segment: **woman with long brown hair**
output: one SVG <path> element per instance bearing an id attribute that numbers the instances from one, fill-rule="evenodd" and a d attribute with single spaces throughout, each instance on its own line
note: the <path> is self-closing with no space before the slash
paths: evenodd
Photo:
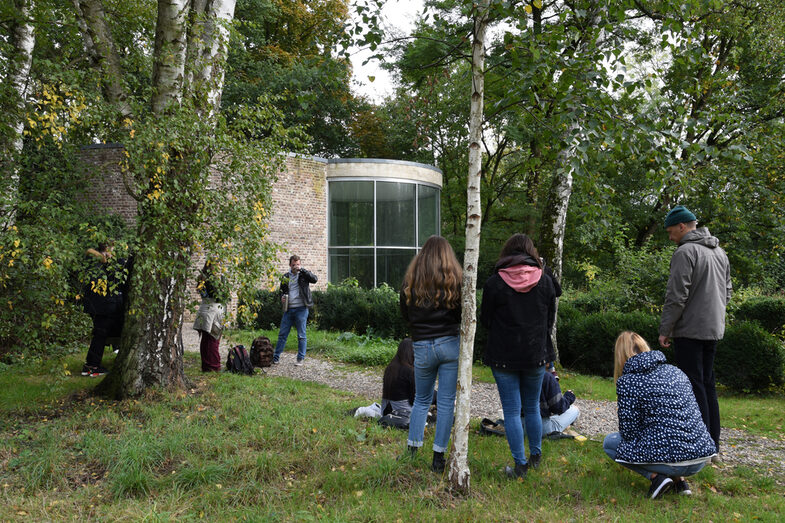
<path id="1" fill-rule="evenodd" d="M 489 330 L 484 362 L 491 367 L 497 385 L 505 419 L 505 432 L 514 462 L 514 467 L 506 467 L 509 477 L 524 477 L 530 465 L 537 469 L 541 456 L 542 424 L 539 403 L 542 381 L 546 363 L 555 359 L 548 341 L 555 318 L 556 291 L 552 279 L 544 271 L 540 257 L 531 239 L 526 234 L 515 234 L 509 238 L 502 249 L 493 274 L 484 285 L 480 321 Z M 524 428 L 520 418 L 522 410 L 530 454 L 527 461 L 524 445 Z"/>
<path id="2" fill-rule="evenodd" d="M 414 370 L 416 389 L 415 399 L 411 414 L 407 444 L 409 453 L 412 457 L 423 444 L 424 430 L 437 376 L 439 380 L 437 396 L 437 409 L 438 413 L 434 440 L 432 469 L 436 472 L 443 472 L 445 464 L 444 453 L 447 449 L 453 421 L 458 365 L 461 304 L 462 269 L 449 243 L 441 236 L 431 236 L 410 264 L 405 275 L 400 295 L 400 306 L 402 314 L 409 324 L 414 350 Z"/>

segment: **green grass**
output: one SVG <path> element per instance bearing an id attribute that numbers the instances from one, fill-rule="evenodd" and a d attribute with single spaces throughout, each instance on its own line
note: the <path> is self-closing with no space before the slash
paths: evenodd
<path id="1" fill-rule="evenodd" d="M 25 391 L 40 391 L 40 385 L 7 375 L 28 373 L 28 369 L 4 369 L 0 377 L 23 388 L 24 407 L 0 412 L 0 519 L 57 520 L 68 519 L 135 520 L 148 519 L 388 521 L 563 520 L 678 520 L 757 519 L 776 522 L 785 509 L 782 487 L 752 468 L 706 468 L 693 479 L 694 497 L 687 499 L 671 495 L 654 503 L 644 498 L 649 482 L 607 460 L 598 442 L 544 441 L 544 464 L 520 483 L 504 478 L 500 469 L 511 461 L 505 439 L 478 435 L 475 419 L 470 437 L 471 496 L 451 495 L 442 477 L 429 472 L 430 451 L 421 452 L 413 462 L 395 460 L 405 448 L 406 433 L 345 415 L 345 411 L 357 404 L 358 397 L 315 384 L 274 377 L 198 373 L 198 355 L 188 354 L 185 370 L 196 386 L 185 393 L 153 391 L 135 400 L 115 402 L 89 396 L 84 390 L 98 380 L 69 378 L 79 392 L 64 402 L 72 387 L 63 386 L 54 411 L 44 407 L 54 396 L 40 393 L 25 395 Z M 433 435 L 428 429 L 425 448 L 429 450 Z"/>

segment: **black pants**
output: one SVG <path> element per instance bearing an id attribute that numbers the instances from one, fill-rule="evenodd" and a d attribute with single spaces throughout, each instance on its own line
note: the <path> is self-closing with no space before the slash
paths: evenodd
<path id="1" fill-rule="evenodd" d="M 704 422 L 719 451 L 720 431 L 720 415 L 715 383 L 715 377 L 713 367 L 717 344 L 717 340 L 699 340 L 687 338 L 673 338 L 676 365 L 687 375 L 691 383 L 696 400 Z"/>
<path id="2" fill-rule="evenodd" d="M 93 324 L 92 337 L 86 358 L 86 365 L 92 367 L 96 367 L 101 365 L 104 349 L 107 343 L 107 338 L 119 336 L 122 329 L 123 316 L 119 315 L 99 315 L 93 315 Z"/>

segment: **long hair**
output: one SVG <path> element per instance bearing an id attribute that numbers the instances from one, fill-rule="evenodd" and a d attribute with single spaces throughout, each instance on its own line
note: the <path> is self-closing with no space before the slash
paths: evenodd
<path id="1" fill-rule="evenodd" d="M 413 368 L 414 358 L 413 342 L 411 338 L 404 338 L 399 344 L 398 349 L 396 354 L 386 368 L 383 377 L 383 393 L 391 390 L 397 380 L 398 381 L 401 370 L 406 367 Z"/>
<path id="2" fill-rule="evenodd" d="M 542 263 L 538 252 L 532 240 L 527 234 L 517 233 L 511 236 L 506 242 L 502 248 L 499 257 L 500 260 L 506 257 L 518 254 L 527 254 L 533 258 L 542 269 Z"/>
<path id="3" fill-rule="evenodd" d="M 622 374 L 623 368 L 628 359 L 637 354 L 650 351 L 649 345 L 641 336 L 634 332 L 630 331 L 623 331 L 616 339 L 614 353 L 614 381 L 618 381 L 618 379 Z"/>
<path id="4" fill-rule="evenodd" d="M 431 236 L 425 243 L 420 251 L 411 262 L 405 274 L 403 285 L 407 306 L 413 303 L 419 307 L 427 307 L 455 309 L 460 306 L 462 276 L 462 270 L 453 250 L 447 240 L 439 236 Z"/>

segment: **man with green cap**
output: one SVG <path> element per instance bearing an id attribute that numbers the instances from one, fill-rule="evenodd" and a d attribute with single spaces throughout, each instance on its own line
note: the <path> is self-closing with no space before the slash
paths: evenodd
<path id="1" fill-rule="evenodd" d="M 669 279 L 659 327 L 659 342 L 662 347 L 669 347 L 673 338 L 675 363 L 689 378 L 704 422 L 719 451 L 720 421 L 713 366 L 717 343 L 724 335 L 726 307 L 731 297 L 731 285 L 729 261 L 717 238 L 711 235 L 706 227 L 697 228 L 697 220 L 694 214 L 682 205 L 673 208 L 666 217 L 664 224 L 670 239 L 678 245 L 671 259 Z"/>

